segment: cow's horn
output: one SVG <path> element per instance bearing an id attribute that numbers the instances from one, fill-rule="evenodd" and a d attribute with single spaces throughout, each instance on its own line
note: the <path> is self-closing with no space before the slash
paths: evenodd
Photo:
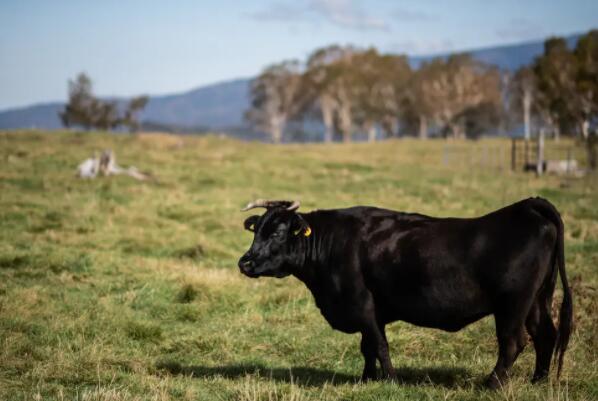
<path id="1" fill-rule="evenodd" d="M 289 211 L 293 211 L 297 210 L 300 206 L 300 202 L 296 200 L 294 200 L 291 204 L 291 205 L 287 207 L 288 212 Z"/>
<path id="2" fill-rule="evenodd" d="M 248 203 L 245 207 L 240 210 L 243 211 L 247 211 L 254 208 L 261 207 L 267 207 L 267 201 L 263 199 L 258 199 L 256 200 Z"/>
<path id="3" fill-rule="evenodd" d="M 258 199 L 254 201 L 247 204 L 241 211 L 247 211 L 254 208 L 261 207 L 266 208 L 283 207 L 289 211 L 294 211 L 298 209 L 300 205 L 299 201 L 272 200 L 271 200 Z"/>

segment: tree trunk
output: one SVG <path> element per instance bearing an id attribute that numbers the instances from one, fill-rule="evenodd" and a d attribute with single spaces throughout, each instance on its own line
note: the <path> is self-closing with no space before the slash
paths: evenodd
<path id="1" fill-rule="evenodd" d="M 337 96 L 337 103 L 339 115 L 338 114 L 340 128 L 343 139 L 343 142 L 350 142 L 352 133 L 352 122 L 351 103 L 351 99 L 347 92 L 345 87 L 341 86 L 338 91 Z"/>
<path id="2" fill-rule="evenodd" d="M 281 142 L 282 133 L 279 126 L 276 126 L 272 128 L 271 134 L 273 143 L 278 144 Z"/>
<path id="3" fill-rule="evenodd" d="M 449 123 L 449 128 L 451 136 L 454 139 L 461 139 L 463 136 L 460 124 L 456 123 Z"/>
<path id="4" fill-rule="evenodd" d="M 428 129 L 427 120 L 425 116 L 421 115 L 419 117 L 419 139 L 427 139 L 428 137 Z"/>
<path id="5" fill-rule="evenodd" d="M 381 126 L 382 129 L 385 134 L 386 137 L 398 137 L 399 135 L 398 129 L 399 123 L 397 118 L 392 116 L 385 116 L 382 121 Z"/>
<path id="6" fill-rule="evenodd" d="M 396 118 L 392 118 L 390 124 L 393 138 L 394 137 L 398 137 L 400 136 L 399 127 L 399 122 L 398 118 L 394 117 Z"/>
<path id="7" fill-rule="evenodd" d="M 560 127 L 558 124 L 554 126 L 553 133 L 553 139 L 556 141 L 554 142 L 559 142 L 560 140 Z"/>
<path id="8" fill-rule="evenodd" d="M 350 107 L 347 105 L 343 105 L 340 110 L 339 118 L 340 120 L 340 126 L 343 139 L 343 142 L 351 142 L 352 126 L 352 119 Z"/>
<path id="9" fill-rule="evenodd" d="M 333 139 L 333 128 L 334 124 L 333 119 L 333 109 L 331 101 L 328 97 L 323 96 L 320 100 L 320 107 L 322 115 L 323 122 L 325 127 L 324 138 L 324 142 L 330 143 Z"/>
<path id="10" fill-rule="evenodd" d="M 272 116 L 270 124 L 271 127 L 270 132 L 272 139 L 273 143 L 278 144 L 281 142 L 285 123 L 284 117 L 280 116 Z"/>
<path id="11" fill-rule="evenodd" d="M 376 133 L 377 135 L 376 126 L 373 124 L 368 124 L 368 130 L 367 128 L 368 136 L 368 141 L 371 142 L 375 142 L 376 140 Z"/>
<path id="12" fill-rule="evenodd" d="M 581 124 L 581 130 L 583 139 L 586 140 L 589 138 L 589 121 L 587 120 L 583 120 Z"/>

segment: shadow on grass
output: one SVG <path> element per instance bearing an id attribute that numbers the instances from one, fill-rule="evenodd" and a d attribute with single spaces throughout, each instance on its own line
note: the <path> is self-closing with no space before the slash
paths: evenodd
<path id="1" fill-rule="evenodd" d="M 330 370 L 301 366 L 297 366 L 290 368 L 271 368 L 258 364 L 240 364 L 220 366 L 183 366 L 176 362 L 160 362 L 155 365 L 158 370 L 167 372 L 171 374 L 190 376 L 198 378 L 209 378 L 218 376 L 230 379 L 239 379 L 251 374 L 258 374 L 262 377 L 266 377 L 278 382 L 293 383 L 302 386 L 309 386 L 318 387 L 326 383 L 331 384 L 352 384 L 360 382 L 360 377 Z M 396 370 L 398 383 L 406 385 L 440 385 L 449 388 L 453 388 L 465 383 L 469 376 L 467 370 L 460 368 L 426 367 L 419 368 L 403 367 Z"/>

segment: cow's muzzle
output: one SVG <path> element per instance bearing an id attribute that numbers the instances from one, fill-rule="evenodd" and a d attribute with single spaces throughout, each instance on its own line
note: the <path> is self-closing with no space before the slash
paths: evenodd
<path id="1" fill-rule="evenodd" d="M 255 273 L 255 263 L 252 259 L 250 255 L 246 254 L 239 259 L 238 265 L 242 273 L 249 277 L 258 277 L 258 274 Z"/>

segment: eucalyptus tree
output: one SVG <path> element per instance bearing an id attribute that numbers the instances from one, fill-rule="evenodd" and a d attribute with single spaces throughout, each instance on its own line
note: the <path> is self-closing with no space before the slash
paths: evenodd
<path id="1" fill-rule="evenodd" d="M 91 79 L 84 73 L 80 73 L 75 80 L 68 80 L 68 101 L 63 111 L 59 113 L 62 123 L 66 127 L 80 126 L 87 130 L 94 126 L 94 114 L 97 110 L 97 101 L 93 94 L 93 87 Z"/>
<path id="2" fill-rule="evenodd" d="M 538 112 L 544 125 L 554 132 L 558 133 L 561 127 L 567 125 L 567 121 L 576 116 L 578 106 L 576 101 L 577 97 L 575 80 L 577 67 L 577 63 L 565 40 L 561 38 L 549 38 L 544 45 L 544 53 L 535 59 L 533 66 L 538 93 L 536 104 Z"/>
<path id="3" fill-rule="evenodd" d="M 75 80 L 69 80 L 68 85 L 68 101 L 64 109 L 58 114 L 62 122 L 65 127 L 82 127 L 87 130 L 94 128 L 105 130 L 109 130 L 114 129 L 122 125 L 128 126 L 132 132 L 139 127 L 138 114 L 145 106 L 148 100 L 148 96 L 143 96 L 135 97 L 129 101 L 123 113 L 120 112 L 118 101 L 103 100 L 94 96 L 92 81 L 85 73 L 80 73 Z"/>
<path id="4" fill-rule="evenodd" d="M 598 124 L 598 83 L 598 30 L 593 30 L 580 37 L 573 52 L 577 66 L 575 77 L 575 81 L 576 93 L 575 102 L 577 113 L 577 117 L 580 122 L 580 129 L 584 138 L 588 139 L 590 135 L 590 123 Z"/>
<path id="5" fill-rule="evenodd" d="M 405 56 L 391 55 L 380 55 L 373 49 L 354 55 L 353 63 L 356 77 L 355 82 L 357 98 L 355 112 L 357 119 L 368 132 L 368 137 L 370 141 L 375 139 L 375 127 L 380 126 L 385 132 L 387 136 L 393 136 L 398 134 L 399 121 L 402 115 L 407 95 L 407 88 L 412 72 Z"/>
<path id="6" fill-rule="evenodd" d="M 521 110 L 521 114 L 524 127 L 524 136 L 525 140 L 529 140 L 531 136 L 531 127 L 532 115 L 534 104 L 537 98 L 536 79 L 533 69 L 528 66 L 522 66 L 515 73 L 511 82 L 511 90 L 512 98 L 515 108 Z"/>
<path id="7" fill-rule="evenodd" d="M 149 97 L 145 95 L 141 95 L 133 98 L 128 102 L 121 121 L 121 124 L 127 126 L 130 132 L 135 132 L 139 129 L 140 125 L 139 120 L 139 114 L 145 107 L 149 101 Z"/>
<path id="8" fill-rule="evenodd" d="M 299 62 L 293 60 L 275 64 L 265 69 L 251 84 L 251 107 L 245 115 L 246 119 L 254 126 L 267 132 L 274 143 L 280 143 L 287 123 L 292 118 L 298 114 L 301 108 L 301 103 L 299 99 L 300 89 L 302 80 Z"/>
<path id="9" fill-rule="evenodd" d="M 588 163 L 591 169 L 595 169 L 598 163 L 596 151 L 596 126 L 598 122 L 598 30 L 593 30 L 580 37 L 574 49 L 569 49 L 565 40 L 561 38 L 551 38 L 545 42 L 544 53 L 535 60 L 533 67 L 537 82 L 537 89 L 541 95 L 540 108 L 545 121 L 550 125 L 558 129 L 577 131 L 585 144 L 588 156 Z"/>
<path id="10" fill-rule="evenodd" d="M 420 84 L 421 88 L 420 97 L 424 99 L 430 114 L 438 125 L 450 136 L 454 138 L 463 138 L 466 133 L 462 117 L 467 110 L 478 108 L 483 104 L 494 105 L 500 103 L 500 75 L 496 69 L 474 60 L 467 54 L 450 55 L 446 60 L 436 59 L 424 65 Z"/>
<path id="11" fill-rule="evenodd" d="M 419 69 L 414 72 L 410 80 L 406 89 L 406 96 L 402 113 L 402 120 L 410 126 L 417 126 L 417 134 L 420 139 L 428 139 L 429 123 L 435 118 L 436 114 L 435 107 L 438 103 L 434 97 L 434 92 L 430 93 L 429 81 L 437 70 L 437 65 L 438 61 L 433 61 L 422 64 Z"/>
<path id="12" fill-rule="evenodd" d="M 314 51 L 310 56 L 307 62 L 306 83 L 319 110 L 325 127 L 324 141 L 329 142 L 333 141 L 334 127 L 338 126 L 344 141 L 350 141 L 353 128 L 353 117 L 352 113 L 355 100 L 354 79 L 352 68 L 352 58 L 356 52 L 355 48 L 334 45 Z"/>
<path id="13" fill-rule="evenodd" d="M 585 141 L 588 154 L 588 163 L 591 169 L 595 170 L 598 166 L 598 157 L 596 148 L 598 145 L 598 39 L 598 30 L 592 30 L 579 39 L 575 48 L 574 54 L 578 64 L 578 68 L 576 76 L 576 85 L 578 92 L 577 102 L 579 109 L 579 118 L 581 122 L 581 131 Z M 592 132 L 589 127 L 593 122 L 594 127 Z"/>

